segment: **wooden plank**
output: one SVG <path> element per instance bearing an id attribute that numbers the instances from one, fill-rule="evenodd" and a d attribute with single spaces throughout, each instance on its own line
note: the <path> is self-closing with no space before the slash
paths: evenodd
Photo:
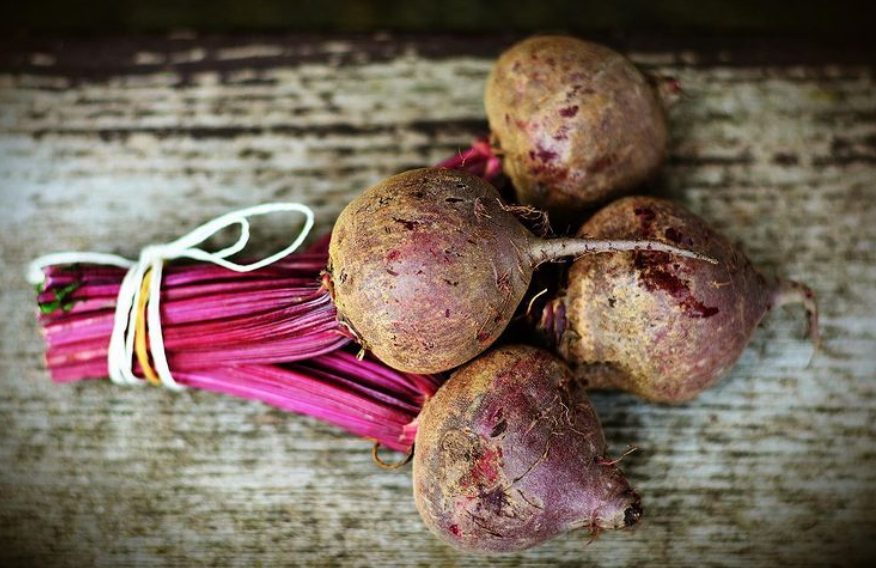
<path id="1" fill-rule="evenodd" d="M 67 42 L 48 41 L 3 52 L 0 85 L 0 304 L 4 317 L 0 339 L 0 564 L 49 566 L 250 565 L 481 565 L 481 559 L 459 555 L 435 540 L 422 525 L 412 504 L 410 471 L 386 472 L 371 465 L 368 445 L 314 421 L 207 393 L 172 394 L 155 389 L 122 389 L 106 383 L 55 386 L 41 367 L 42 348 L 32 311 L 33 294 L 20 277 L 29 258 L 68 248 L 134 254 L 146 243 L 160 242 L 227 210 L 273 199 L 302 200 L 314 206 L 323 229 L 356 192 L 394 171 L 439 160 L 485 128 L 480 96 L 491 59 L 505 40 L 459 40 L 444 55 L 428 39 L 272 38 L 213 38 L 135 44 L 119 40 Z M 728 44 L 721 58 L 712 48 L 661 49 L 654 44 L 631 55 L 650 70 L 675 74 L 690 96 L 672 112 L 673 157 L 654 191 L 683 201 L 741 244 L 765 270 L 809 282 L 822 298 L 825 348 L 809 368 L 801 314 L 792 310 L 771 314 L 730 377 L 695 401 L 679 407 L 650 406 L 618 394 L 602 393 L 594 398 L 615 451 L 632 442 L 643 449 L 624 461 L 627 474 L 645 497 L 646 517 L 636 531 L 608 534 L 587 547 L 587 534 L 574 534 L 527 553 L 491 560 L 492 565 L 745 565 L 841 565 L 868 558 L 876 540 L 876 89 L 872 66 L 849 60 L 772 65 L 752 61 Z M 284 240 L 277 229 L 263 240 L 266 249 Z M 776 52 L 776 62 L 794 58 Z"/>
<path id="2" fill-rule="evenodd" d="M 763 34 L 787 33 L 802 35 L 815 33 L 829 37 L 869 34 L 874 15 L 874 5 L 850 0 L 829 1 L 799 0 L 791 10 L 782 0 L 761 0 L 757 2 L 740 2 L 732 0 L 713 0 L 707 4 L 693 3 L 683 0 L 626 0 L 622 2 L 581 3 L 574 0 L 518 0 L 511 5 L 500 1 L 463 2 L 451 0 L 348 0 L 289 2 L 281 0 L 251 0 L 243 10 L 235 0 L 200 0 L 139 2 L 135 0 L 90 0 L 86 3 L 57 0 L 31 0 L 30 2 L 0 6 L 0 30 L 64 33 L 166 32 L 182 28 L 218 32 L 256 32 L 268 30 L 303 32 L 323 31 L 346 32 L 369 32 L 376 30 L 425 32 L 450 31 L 474 33 L 535 32 L 554 30 L 589 34 L 597 31 L 656 32 L 666 35 L 680 32 Z"/>

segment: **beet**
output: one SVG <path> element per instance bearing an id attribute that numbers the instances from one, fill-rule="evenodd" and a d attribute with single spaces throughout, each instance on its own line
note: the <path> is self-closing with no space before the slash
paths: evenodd
<path id="1" fill-rule="evenodd" d="M 656 253 L 640 252 L 578 259 L 569 270 L 567 290 L 547 305 L 537 326 L 547 333 L 564 359 L 579 366 L 577 373 L 593 387 L 618 388 L 655 402 L 680 402 L 692 398 L 719 379 L 734 365 L 761 319 L 773 306 L 801 302 L 809 312 L 810 335 L 818 347 L 817 309 L 812 291 L 798 283 L 782 280 L 770 281 L 758 272 L 738 248 L 710 228 L 705 221 L 675 203 L 651 197 L 627 197 L 604 207 L 582 226 L 579 233 L 602 239 L 644 238 L 659 240 L 703 252 L 720 261 L 714 265 Z"/>
<path id="2" fill-rule="evenodd" d="M 654 175 L 666 157 L 668 136 L 664 102 L 654 84 L 677 90 L 675 81 L 646 78 L 628 59 L 604 46 L 565 36 L 543 36 L 528 39 L 516 44 L 501 54 L 487 82 L 485 100 L 486 110 L 497 153 L 502 159 L 503 168 L 516 189 L 518 201 L 545 209 L 561 224 L 579 218 L 583 210 L 633 188 Z"/>
<path id="3" fill-rule="evenodd" d="M 491 345 L 507 326 L 523 296 L 537 264 L 567 256 L 623 250 L 661 250 L 695 258 L 700 256 L 667 244 L 636 240 L 608 241 L 585 239 L 540 239 L 528 231 L 507 208 L 492 185 L 467 172 L 437 168 L 426 168 L 398 174 L 374 185 L 348 204 L 339 217 L 330 243 L 328 272 L 339 317 L 364 347 L 393 368 L 409 372 L 427 374 L 442 372 L 466 363 Z"/>
<path id="4" fill-rule="evenodd" d="M 596 413 L 566 365 L 545 351 L 527 346 L 504 346 L 486 353 L 455 372 L 433 399 L 427 401 L 420 415 L 414 454 L 414 499 L 424 521 L 435 534 L 454 547 L 468 551 L 497 553 L 526 549 L 577 528 L 616 529 L 635 524 L 642 513 L 641 502 L 613 461 L 605 458 L 606 444 Z"/>

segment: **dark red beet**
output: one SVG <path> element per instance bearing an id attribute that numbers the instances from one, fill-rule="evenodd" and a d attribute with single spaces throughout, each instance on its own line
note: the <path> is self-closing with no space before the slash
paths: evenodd
<path id="1" fill-rule="evenodd" d="M 640 500 L 613 461 L 605 458 L 606 446 L 600 424 L 586 396 L 564 364 L 547 352 L 527 346 L 505 346 L 488 352 L 458 370 L 421 411 L 414 455 L 414 497 L 424 521 L 437 536 L 458 549 L 491 554 L 526 549 L 577 528 L 614 529 L 636 524 L 642 513 Z"/>
<path id="2" fill-rule="evenodd" d="M 428 374 L 450 370 L 472 359 L 491 345 L 505 329 L 527 289 L 535 266 L 561 257 L 622 250 L 660 250 L 694 258 L 701 256 L 666 244 L 640 240 L 602 241 L 590 239 L 541 239 L 530 233 L 501 201 L 498 192 L 484 180 L 465 172 L 438 168 L 426 168 L 395 175 L 366 190 L 345 208 L 335 225 L 330 246 L 329 272 L 339 319 L 348 325 L 361 344 L 390 366 L 408 372 Z"/>
<path id="3" fill-rule="evenodd" d="M 497 155 L 501 156 L 504 173 L 509 176 L 517 192 L 517 201 L 547 210 L 559 226 L 579 218 L 582 211 L 632 189 L 655 174 L 666 156 L 668 135 L 664 105 L 678 88 L 675 81 L 647 78 L 626 58 L 604 46 L 565 36 L 539 36 L 517 43 L 500 56 L 487 82 L 485 104 Z"/>
<path id="4" fill-rule="evenodd" d="M 688 400 L 718 380 L 736 362 L 760 320 L 773 306 L 801 302 L 808 309 L 813 342 L 818 343 L 817 311 L 812 292 L 803 285 L 788 281 L 769 282 L 734 245 L 713 230 L 701 219 L 674 202 L 649 197 L 627 197 L 606 206 L 581 227 L 579 234 L 605 239 L 644 238 L 660 240 L 703 252 L 720 261 L 715 265 L 676 258 L 660 253 L 635 253 L 578 259 L 570 269 L 566 293 L 548 304 L 538 325 L 552 337 L 561 356 L 578 367 L 577 371 L 591 386 L 623 389 L 651 401 L 676 402 Z"/>

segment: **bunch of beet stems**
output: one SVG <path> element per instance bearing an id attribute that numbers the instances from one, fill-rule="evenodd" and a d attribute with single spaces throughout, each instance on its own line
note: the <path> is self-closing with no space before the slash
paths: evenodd
<path id="1" fill-rule="evenodd" d="M 294 255 L 265 269 L 244 274 L 205 264 L 167 267 L 161 290 L 161 313 L 166 355 L 175 380 L 182 385 L 260 401 L 286 410 L 322 419 L 393 450 L 408 451 L 416 431 L 416 418 L 425 400 L 433 395 L 442 382 L 440 377 L 397 372 L 373 359 L 360 360 L 346 347 L 351 341 L 344 328 L 337 323 L 335 310 L 319 276 L 326 263 L 324 253 L 307 252 Z M 125 270 L 97 265 L 48 266 L 38 299 L 42 313 L 39 317 L 46 344 L 46 363 L 54 381 L 62 383 L 107 376 L 107 355 L 117 296 Z M 134 373 L 145 378 L 144 365 L 138 358 Z"/>
<path id="2" fill-rule="evenodd" d="M 167 360 L 177 384 L 263 402 L 279 408 L 323 420 L 389 449 L 410 452 L 416 432 L 416 419 L 425 401 L 435 394 L 444 377 L 412 374 L 397 371 L 372 358 L 362 359 L 352 352 L 352 335 L 337 320 L 335 306 L 321 276 L 328 259 L 328 234 L 303 252 L 293 254 L 268 267 L 244 274 L 209 264 L 169 265 L 164 271 L 161 288 L 161 320 Z M 107 358 L 118 293 L 126 271 L 120 268 L 88 264 L 50 266 L 44 269 L 45 279 L 38 291 L 39 319 L 46 344 L 46 364 L 53 380 L 59 383 L 107 377 Z M 479 140 L 469 149 L 442 163 L 446 167 L 462 168 L 491 179 L 502 173 L 486 142 Z M 137 356 L 134 369 L 136 375 L 149 379 L 150 360 Z"/>

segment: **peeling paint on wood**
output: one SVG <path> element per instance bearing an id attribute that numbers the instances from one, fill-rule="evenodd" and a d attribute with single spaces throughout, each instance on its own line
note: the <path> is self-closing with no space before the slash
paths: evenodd
<path id="1" fill-rule="evenodd" d="M 427 533 L 412 505 L 410 471 L 387 472 L 371 465 L 370 446 L 325 425 L 249 403 L 204 393 L 173 394 L 154 389 L 124 389 L 105 383 L 53 386 L 41 365 L 42 346 L 32 313 L 33 294 L 21 278 L 28 259 L 57 249 L 101 250 L 133 255 L 146 243 L 165 241 L 226 210 L 270 200 L 300 200 L 313 206 L 324 229 L 353 195 L 389 173 L 436 161 L 461 147 L 485 128 L 481 97 L 485 76 L 503 40 L 458 40 L 436 46 L 427 40 L 266 38 L 85 42 L 65 51 L 57 41 L 4 52 L 0 58 L 0 303 L 4 316 L 0 338 L 0 564 L 52 566 L 233 565 L 481 565 L 482 560 L 458 555 Z M 624 461 L 626 473 L 645 498 L 646 515 L 637 531 L 605 535 L 589 547 L 583 531 L 519 556 L 496 558 L 491 564 L 626 566 L 639 564 L 772 566 L 845 564 L 871 556 L 876 540 L 876 84 L 872 67 L 854 58 L 836 63 L 746 64 L 727 46 L 724 65 L 714 50 L 650 48 L 632 54 L 646 68 L 678 77 L 689 96 L 672 111 L 672 156 L 655 192 L 681 200 L 745 247 L 758 266 L 809 283 L 822 298 L 825 347 L 809 368 L 802 314 L 788 309 L 769 316 L 737 367 L 717 388 L 681 407 L 649 406 L 619 394 L 599 394 L 594 400 L 615 451 L 634 443 L 643 449 Z M 276 226 L 263 247 L 285 240 Z"/>

